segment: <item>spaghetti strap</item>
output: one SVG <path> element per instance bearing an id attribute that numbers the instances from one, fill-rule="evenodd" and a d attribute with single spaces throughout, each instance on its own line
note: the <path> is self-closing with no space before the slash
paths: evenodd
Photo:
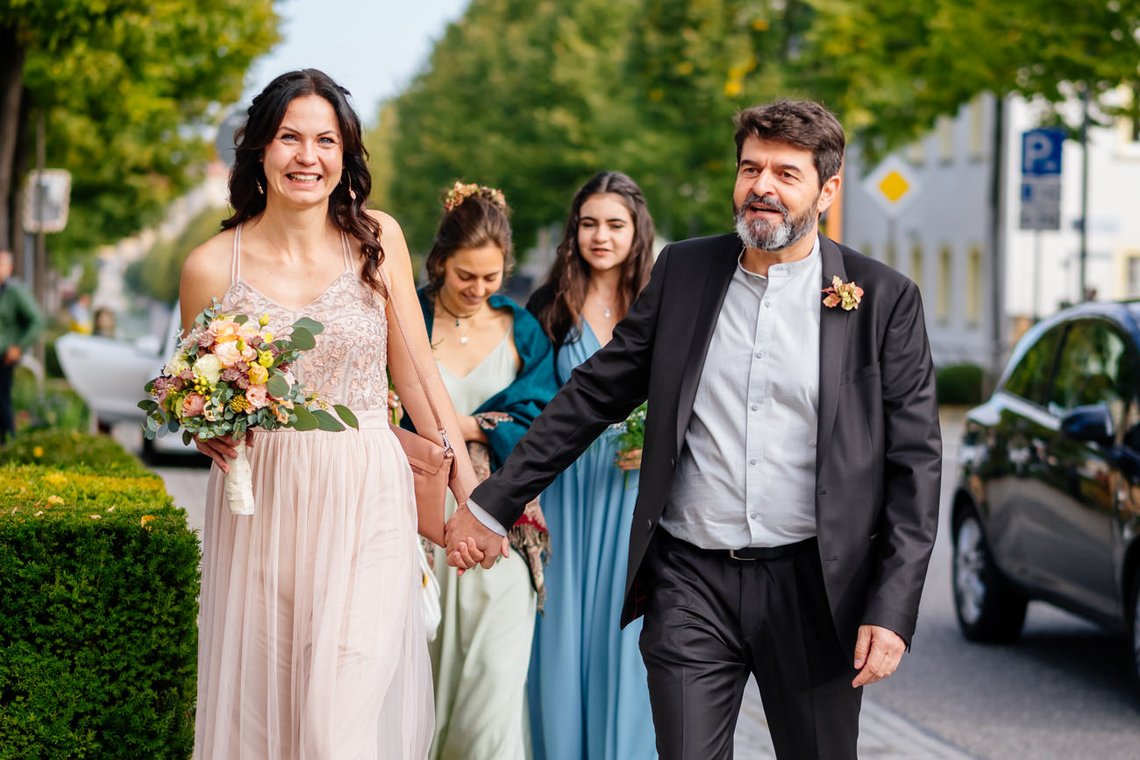
<path id="1" fill-rule="evenodd" d="M 352 272 L 353 270 L 350 253 L 350 248 L 347 234 L 342 231 L 342 247 L 345 270 L 347 272 Z"/>
<path id="2" fill-rule="evenodd" d="M 242 225 L 239 223 L 235 228 L 232 259 L 231 264 L 231 286 L 240 279 L 240 249 L 241 231 Z"/>

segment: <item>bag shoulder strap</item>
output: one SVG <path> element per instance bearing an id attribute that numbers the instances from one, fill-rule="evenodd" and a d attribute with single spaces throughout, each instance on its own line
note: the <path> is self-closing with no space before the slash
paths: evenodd
<path id="1" fill-rule="evenodd" d="M 393 291 L 386 272 L 381 265 L 380 270 L 381 278 L 387 292 L 387 301 L 391 306 L 391 311 L 395 317 L 400 335 L 413 364 L 418 379 L 434 418 L 435 424 L 442 438 L 445 450 L 453 450 L 430 390 L 421 366 L 417 359 L 408 339 L 404 322 L 399 310 L 392 297 Z"/>

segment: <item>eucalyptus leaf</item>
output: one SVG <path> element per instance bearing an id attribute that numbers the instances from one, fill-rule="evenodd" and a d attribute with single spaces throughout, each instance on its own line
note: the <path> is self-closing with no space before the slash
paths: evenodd
<path id="1" fill-rule="evenodd" d="M 323 324 L 308 317 L 300 317 L 293 325 L 293 330 L 302 329 L 308 331 L 313 335 L 320 334 L 324 329 Z"/>
<path id="2" fill-rule="evenodd" d="M 184 430 L 182 434 L 182 440 L 184 445 L 190 445 L 193 439 L 193 435 L 188 431 Z"/>
<path id="3" fill-rule="evenodd" d="M 239 325 L 244 325 L 249 319 L 248 315 L 242 314 L 238 314 L 233 317 L 233 322 Z"/>
<path id="4" fill-rule="evenodd" d="M 350 409 L 344 405 L 334 404 L 333 407 L 340 419 L 349 427 L 356 429 L 359 428 L 358 419 Z"/>
<path id="5" fill-rule="evenodd" d="M 317 419 L 319 428 L 324 431 L 333 432 L 339 432 L 344 430 L 345 426 L 326 410 L 315 410 L 312 415 Z"/>
<path id="6" fill-rule="evenodd" d="M 269 378 L 266 385 L 266 389 L 271 396 L 278 398 L 283 398 L 288 394 L 290 386 L 282 373 L 275 371 Z"/>
<path id="7" fill-rule="evenodd" d="M 296 416 L 296 421 L 293 427 L 298 431 L 309 431 L 318 429 L 319 423 L 316 417 L 307 409 L 299 405 L 294 407 L 293 411 Z"/>
<path id="8" fill-rule="evenodd" d="M 315 339 L 312 332 L 304 328 L 294 328 L 291 341 L 294 349 L 305 351 L 314 348 L 316 344 Z"/>

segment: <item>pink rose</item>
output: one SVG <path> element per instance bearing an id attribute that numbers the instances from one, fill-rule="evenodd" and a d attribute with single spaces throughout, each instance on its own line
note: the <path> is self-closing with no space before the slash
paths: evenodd
<path id="1" fill-rule="evenodd" d="M 247 400 L 256 410 L 264 407 L 269 403 L 267 390 L 265 385 L 251 385 L 246 391 L 245 395 Z"/>
<path id="2" fill-rule="evenodd" d="M 194 393 L 189 393 L 183 401 L 182 412 L 184 417 L 198 416 L 202 414 L 206 405 L 206 398 L 200 394 Z"/>

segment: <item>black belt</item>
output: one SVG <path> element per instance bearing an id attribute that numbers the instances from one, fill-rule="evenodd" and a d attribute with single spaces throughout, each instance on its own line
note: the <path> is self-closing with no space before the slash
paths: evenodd
<path id="1" fill-rule="evenodd" d="M 770 560 L 794 555 L 809 548 L 815 548 L 818 539 L 812 537 L 795 543 L 772 547 L 746 547 L 739 549 L 719 550 L 719 553 L 727 554 L 729 559 L 740 561 Z"/>
<path id="2" fill-rule="evenodd" d="M 807 550 L 817 551 L 817 537 L 813 537 L 790 544 L 772 547 L 747 547 L 739 549 L 705 549 L 673 536 L 663 529 L 660 534 L 669 541 L 674 542 L 699 553 L 710 555 L 730 560 L 743 561 L 772 560 L 791 556 Z"/>

